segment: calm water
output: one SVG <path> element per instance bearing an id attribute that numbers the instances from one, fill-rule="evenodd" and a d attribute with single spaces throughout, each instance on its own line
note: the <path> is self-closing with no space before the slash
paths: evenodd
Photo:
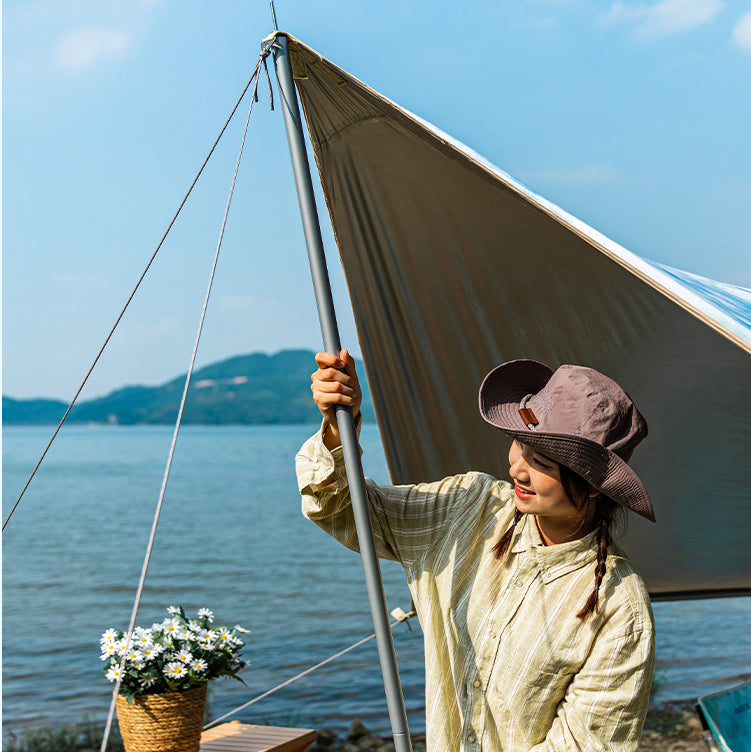
<path id="1" fill-rule="evenodd" d="M 230 680 L 212 683 L 209 714 L 215 718 L 371 633 L 372 628 L 359 557 L 338 545 L 301 516 L 293 468 L 294 452 L 313 429 L 309 426 L 248 427 L 188 427 L 181 432 L 137 623 L 146 626 L 164 617 L 166 605 L 181 604 L 189 610 L 211 607 L 219 624 L 241 624 L 252 631 L 244 652 L 251 665 L 244 675 L 248 688 Z M 63 430 L 3 536 L 3 720 L 6 731 L 35 725 L 107 716 L 112 687 L 100 673 L 98 638 L 108 626 L 127 627 L 171 437 L 170 427 L 74 427 Z M 739 599 L 655 604 L 659 640 L 655 700 L 687 699 L 729 686 L 751 675 L 751 599 Z M 374 641 L 243 711 L 237 718 L 249 722 L 344 729 L 357 716 L 374 730 L 389 730 L 375 645 Z M 52 432 L 48 427 L 10 427 L 3 430 L 3 518 L 11 506 Z M 395 629 L 395 643 L 411 729 L 424 728 L 421 632 L 415 623 L 412 634 L 404 624 Z M 362 437 L 365 473 L 385 483 L 387 474 L 375 426 L 365 426 Z M 385 561 L 382 567 L 388 607 L 410 607 L 401 567 Z"/>

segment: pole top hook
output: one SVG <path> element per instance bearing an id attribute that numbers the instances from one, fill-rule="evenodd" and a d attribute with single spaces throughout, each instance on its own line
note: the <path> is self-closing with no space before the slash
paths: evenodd
<path id="1" fill-rule="evenodd" d="M 272 21 L 274 26 L 274 30 L 278 32 L 279 28 L 276 16 L 274 4 L 274 0 L 269 0 L 272 17 Z"/>

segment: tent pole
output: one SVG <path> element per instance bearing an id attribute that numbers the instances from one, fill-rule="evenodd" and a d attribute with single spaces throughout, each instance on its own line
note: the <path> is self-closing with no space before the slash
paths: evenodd
<path id="1" fill-rule="evenodd" d="M 403 697 L 398 671 L 380 569 L 374 543 L 358 443 L 351 409 L 339 406 L 336 412 L 365 577 L 396 752 L 412 752 Z M 302 124 L 287 46 L 287 38 L 281 34 L 276 36 L 273 47 L 274 59 L 301 215 L 325 349 L 338 356 L 341 347 L 308 162 Z"/>

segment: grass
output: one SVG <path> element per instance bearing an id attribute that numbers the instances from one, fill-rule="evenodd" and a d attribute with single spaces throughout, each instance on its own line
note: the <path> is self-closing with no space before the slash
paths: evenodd
<path id="1" fill-rule="evenodd" d="M 104 732 L 104 723 L 98 724 L 85 718 L 71 726 L 62 726 L 31 728 L 24 729 L 19 733 L 9 732 L 3 742 L 3 752 L 99 752 Z M 124 747 L 118 729 L 113 724 L 107 746 L 107 752 L 124 752 Z"/>

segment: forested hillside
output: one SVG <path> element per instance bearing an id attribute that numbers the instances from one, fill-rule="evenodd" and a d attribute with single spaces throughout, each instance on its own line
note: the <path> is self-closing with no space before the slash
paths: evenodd
<path id="1" fill-rule="evenodd" d="M 183 421 L 187 424 L 241 424 L 314 423 L 319 421 L 320 415 L 312 400 L 310 389 L 310 375 L 315 367 L 313 352 L 302 350 L 280 352 L 271 356 L 261 353 L 237 356 L 202 368 L 194 372 L 187 400 Z M 123 424 L 168 424 L 174 422 L 184 386 L 185 374 L 159 386 L 127 386 L 103 397 L 80 403 L 74 407 L 68 419 L 72 422 Z M 17 400 L 3 395 L 3 422 L 7 424 L 30 423 L 58 423 L 67 407 L 65 403 L 53 400 Z M 363 386 L 363 415 L 366 420 L 375 420 L 365 380 L 362 363 L 357 364 Z"/>

